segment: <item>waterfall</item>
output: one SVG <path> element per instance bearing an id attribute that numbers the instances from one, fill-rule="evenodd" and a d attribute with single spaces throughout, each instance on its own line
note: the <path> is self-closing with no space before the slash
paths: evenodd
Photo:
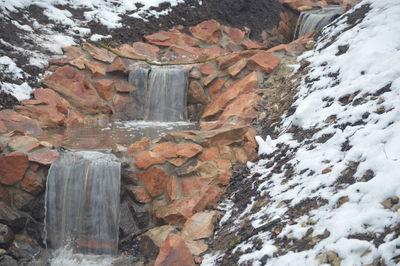
<path id="1" fill-rule="evenodd" d="M 129 82 L 133 89 L 131 96 L 133 105 L 132 112 L 132 118 L 138 120 L 143 119 L 147 121 L 158 121 L 171 122 L 182 121 L 186 119 L 186 90 L 188 86 L 188 72 L 185 68 L 171 67 L 153 67 L 150 69 L 138 68 L 129 72 Z"/>
<path id="2" fill-rule="evenodd" d="M 320 31 L 326 26 L 330 23 L 341 14 L 343 13 L 344 9 L 342 6 L 327 6 L 325 7 L 321 7 L 321 9 L 306 11 L 301 12 L 296 27 L 294 34 L 294 39 L 303 36 L 309 32 L 314 31 L 312 30 Z"/>
<path id="3" fill-rule="evenodd" d="M 74 152 L 63 152 L 57 160 L 51 165 L 47 179 L 46 200 L 46 213 L 45 226 L 47 243 L 52 248 L 70 247 L 81 253 L 108 254 L 116 254 L 118 250 L 118 242 L 120 191 L 120 164 L 114 155 L 93 151 L 78 151 Z"/>

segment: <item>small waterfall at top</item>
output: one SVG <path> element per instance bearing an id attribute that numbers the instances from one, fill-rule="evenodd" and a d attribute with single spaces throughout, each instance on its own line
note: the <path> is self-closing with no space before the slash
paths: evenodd
<path id="1" fill-rule="evenodd" d="M 133 105 L 131 118 L 135 120 L 157 121 L 172 122 L 182 121 L 186 119 L 186 89 L 188 86 L 188 72 L 185 68 L 171 67 L 166 67 L 138 68 L 130 71 L 129 76 L 129 82 L 133 89 L 131 93 L 131 97 Z"/>
<path id="2" fill-rule="evenodd" d="M 47 181 L 46 198 L 46 216 L 45 225 L 48 247 L 57 248 L 69 247 L 79 253 L 106 254 L 116 254 L 118 250 L 118 240 L 120 193 L 120 164 L 114 155 L 93 151 L 77 151 L 75 152 L 63 152 L 59 158 L 50 167 Z"/>
<path id="3" fill-rule="evenodd" d="M 342 6 L 328 6 L 324 7 L 321 7 L 321 9 L 305 11 L 301 12 L 296 27 L 294 34 L 294 39 L 303 36 L 309 32 L 314 31 L 312 30 L 320 31 L 329 24 L 341 14 L 343 13 L 344 9 Z"/>

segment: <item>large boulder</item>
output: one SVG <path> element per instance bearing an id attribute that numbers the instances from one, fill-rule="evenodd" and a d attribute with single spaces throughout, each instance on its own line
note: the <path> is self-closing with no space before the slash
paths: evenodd
<path id="1" fill-rule="evenodd" d="M 46 151 L 39 151 L 31 153 L 28 156 L 29 161 L 37 163 L 48 166 L 49 165 L 50 165 L 57 159 L 59 155 L 57 151 L 53 150 L 48 150 Z"/>
<path id="2" fill-rule="evenodd" d="M 32 118 L 38 121 L 43 128 L 50 127 L 56 127 L 63 126 L 65 121 L 65 116 L 59 112 L 56 106 L 52 105 L 42 104 L 36 105 L 25 105 L 15 106 L 14 109 L 18 112 L 22 114 Z"/>
<path id="3" fill-rule="evenodd" d="M 85 112 L 89 114 L 97 114 L 99 111 L 100 102 L 100 98 L 95 88 L 91 82 L 87 79 L 83 73 L 72 67 L 68 66 L 64 66 L 59 68 L 51 75 L 45 78 L 44 83 L 45 84 L 56 91 L 62 95 L 70 102 Z"/>
<path id="4" fill-rule="evenodd" d="M 68 109 L 70 109 L 70 104 L 53 90 L 52 89 L 38 88 L 40 89 L 36 89 L 34 93 L 35 99 L 41 100 L 49 105 L 55 106 L 57 109 L 57 111 L 63 114 L 67 114 L 68 113 Z"/>
<path id="5" fill-rule="evenodd" d="M 6 225 L 10 226 L 13 231 L 17 232 L 23 228 L 25 224 L 27 219 L 18 212 L 9 206 L 5 203 L 1 201 L 0 202 L 0 223 L 6 224 Z"/>
<path id="6" fill-rule="evenodd" d="M 26 116 L 17 113 L 17 112 L 10 110 L 4 110 L 0 112 L 0 134 L 9 132 L 14 131 L 18 131 L 30 135 L 36 136 L 42 133 L 42 131 L 38 122 L 38 121 L 32 119 Z"/>

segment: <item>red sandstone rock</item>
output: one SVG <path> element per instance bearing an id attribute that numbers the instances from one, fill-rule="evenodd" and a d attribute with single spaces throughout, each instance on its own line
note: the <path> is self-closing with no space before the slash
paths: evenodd
<path id="1" fill-rule="evenodd" d="M 189 27 L 190 32 L 197 38 L 209 44 L 215 44 L 219 43 L 220 40 L 222 35 L 221 30 L 221 25 L 215 20 L 207 20 L 193 27 Z"/>
<path id="2" fill-rule="evenodd" d="M 161 207 L 156 210 L 156 217 L 162 220 L 167 223 L 172 224 L 180 224 L 182 223 L 192 216 L 194 207 L 196 206 L 203 196 L 200 192 L 188 197 L 176 200 L 170 204 L 166 206 Z"/>
<path id="3" fill-rule="evenodd" d="M 106 72 L 110 73 L 111 72 L 115 72 L 126 73 L 128 72 L 128 68 L 124 60 L 120 57 L 116 57 L 112 63 L 107 67 Z"/>
<path id="4" fill-rule="evenodd" d="M 136 186 L 129 189 L 133 195 L 136 201 L 137 201 L 140 203 L 148 203 L 151 201 L 151 197 L 150 196 L 147 192 L 143 187 Z"/>
<path id="5" fill-rule="evenodd" d="M 158 167 L 152 167 L 146 171 L 139 174 L 140 178 L 146 187 L 147 190 L 152 197 L 155 197 L 161 194 L 164 190 L 168 181 L 170 178 L 168 174 L 162 169 Z"/>
<path id="6" fill-rule="evenodd" d="M 172 158 L 184 158 L 188 159 L 193 157 L 197 155 L 197 154 L 201 152 L 202 148 L 200 145 L 194 144 L 189 144 L 175 145 L 169 142 L 165 142 L 157 145 L 151 151 L 165 158 L 171 159 Z"/>
<path id="7" fill-rule="evenodd" d="M 127 81 L 123 80 L 119 80 L 114 83 L 115 90 L 118 92 L 131 92 L 129 91 L 133 90 L 133 88 Z"/>
<path id="8" fill-rule="evenodd" d="M 39 125 L 38 121 L 34 120 L 30 118 L 17 113 L 15 111 L 9 110 L 2 110 L 4 111 L 0 111 L 0 133 L 5 133 L 13 131 L 17 131 L 25 133 L 29 135 L 38 135 L 42 133 L 42 131 Z"/>
<path id="9" fill-rule="evenodd" d="M 228 68 L 228 72 L 232 77 L 236 77 L 246 66 L 247 64 L 247 60 L 246 58 L 242 58 L 237 62 L 235 64 Z"/>
<path id="10" fill-rule="evenodd" d="M 84 43 L 82 46 L 84 50 L 85 50 L 94 58 L 101 61 L 108 63 L 112 63 L 116 55 L 103 48 L 99 48 L 88 43 Z"/>
<path id="11" fill-rule="evenodd" d="M 125 56 L 140 59 L 145 59 L 145 56 L 142 55 L 137 53 L 135 49 L 131 46 L 127 44 L 122 44 L 121 46 L 116 49 L 119 53 Z"/>
<path id="12" fill-rule="evenodd" d="M 220 158 L 219 150 L 218 147 L 212 147 L 204 150 L 203 151 L 199 157 L 199 160 L 203 161 L 214 160 L 218 158 Z"/>
<path id="13" fill-rule="evenodd" d="M 80 126 L 84 125 L 88 123 L 87 119 L 81 114 L 77 112 L 70 110 L 68 114 L 68 117 L 65 123 L 68 126 L 66 127 Z"/>
<path id="14" fill-rule="evenodd" d="M 46 102 L 48 105 L 52 105 L 56 107 L 59 113 L 66 114 L 68 113 L 68 109 L 70 109 L 70 104 L 53 90 L 51 89 L 40 88 L 35 90 L 34 95 L 36 99 Z"/>
<path id="15" fill-rule="evenodd" d="M 50 151 L 43 151 L 35 152 L 28 154 L 28 159 L 29 161 L 38 163 L 44 165 L 51 165 L 53 161 L 55 161 L 58 157 L 58 152 L 53 150 L 48 150 Z"/>
<path id="16" fill-rule="evenodd" d="M 192 255 L 198 256 L 208 250 L 208 245 L 203 242 L 205 241 L 200 240 L 196 241 L 187 239 L 184 239 L 184 240 Z M 196 258 L 195 261 L 196 263 Z M 198 259 L 197 260 L 198 262 Z"/>
<path id="17" fill-rule="evenodd" d="M 203 81 L 204 85 L 207 86 L 214 80 L 218 77 L 218 72 L 215 72 L 211 74 L 206 77 Z"/>
<path id="18" fill-rule="evenodd" d="M 113 102 L 116 113 L 125 114 L 126 116 L 130 116 L 132 111 L 131 110 L 131 98 L 128 93 L 116 93 L 113 98 Z"/>
<path id="19" fill-rule="evenodd" d="M 188 103 L 196 103 L 207 104 L 208 102 L 208 98 L 205 92 L 204 93 L 204 89 L 198 81 L 191 81 L 189 85 L 188 94 Z"/>
<path id="20" fill-rule="evenodd" d="M 27 173 L 26 173 L 20 185 L 21 189 L 34 195 L 38 195 L 44 188 L 44 185 L 42 177 L 40 175 L 33 172 L 29 172 Z"/>
<path id="21" fill-rule="evenodd" d="M 250 56 L 252 56 L 258 52 L 257 50 L 248 50 L 246 51 L 234 52 L 230 54 L 223 56 L 217 59 L 217 63 L 218 67 L 222 70 L 226 68 L 235 63 L 241 59 Z"/>
<path id="22" fill-rule="evenodd" d="M 85 64 L 87 61 L 86 57 L 83 55 L 81 56 L 80 56 L 70 61 L 69 60 L 69 64 L 76 67 L 81 70 L 84 70 L 85 68 Z"/>
<path id="23" fill-rule="evenodd" d="M 182 181 L 182 191 L 185 196 L 188 196 L 196 192 L 200 191 L 205 187 L 210 184 L 211 181 L 210 178 L 204 177 L 192 177 Z"/>
<path id="24" fill-rule="evenodd" d="M 26 157 L 24 153 L 20 152 L 14 152 L 6 155 L 0 156 L 0 183 L 6 185 L 14 185 L 20 181 L 29 165 Z"/>
<path id="25" fill-rule="evenodd" d="M 260 98 L 256 93 L 250 93 L 246 94 L 243 94 L 239 96 L 231 103 L 225 108 L 223 112 L 218 119 L 223 120 L 227 120 L 232 117 L 236 117 L 239 121 L 240 120 L 248 118 L 253 121 L 257 116 L 258 113 L 255 108 L 256 108 L 258 104 L 257 103 Z"/>
<path id="26" fill-rule="evenodd" d="M 92 61 L 89 61 L 85 62 L 86 67 L 88 68 L 91 73 L 93 79 L 94 78 L 101 78 L 105 77 L 106 73 L 106 66 L 103 64 L 99 62 Z"/>
<path id="27" fill-rule="evenodd" d="M 205 211 L 201 212 L 195 214 L 185 222 L 181 234 L 184 239 L 196 240 L 200 239 L 209 238 L 213 233 L 214 228 L 214 224 L 217 219 L 217 211 Z"/>
<path id="28" fill-rule="evenodd" d="M 135 154 L 137 152 L 146 150 L 150 145 L 150 143 L 149 139 L 145 138 L 143 138 L 140 140 L 135 142 L 129 146 L 127 152 L 126 151 L 126 156 L 131 156 Z"/>
<path id="29" fill-rule="evenodd" d="M 203 53 L 202 51 L 203 56 L 207 58 L 219 56 L 225 55 L 225 54 L 229 52 L 227 50 L 222 48 L 218 45 L 216 45 L 203 49 Z"/>
<path id="30" fill-rule="evenodd" d="M 165 34 L 161 32 L 158 32 L 144 37 L 148 42 L 161 46 L 171 46 L 173 43 L 174 45 L 174 40 Z"/>
<path id="31" fill-rule="evenodd" d="M 135 166 L 141 169 L 145 169 L 153 165 L 158 164 L 162 164 L 166 162 L 165 158 L 154 152 L 146 151 L 142 151 L 136 156 L 135 161 Z"/>
<path id="32" fill-rule="evenodd" d="M 230 101 L 242 94 L 252 91 L 256 89 L 258 85 L 258 78 L 256 72 L 252 72 L 228 88 L 216 98 L 217 99 L 207 106 L 202 116 L 203 119 L 210 120 L 220 114 Z"/>
<path id="33" fill-rule="evenodd" d="M 248 158 L 246 152 L 242 149 L 244 148 L 235 147 L 234 146 L 233 151 L 235 155 L 235 157 L 237 161 L 238 162 L 243 164 L 247 162 L 248 160 Z"/>
<path id="34" fill-rule="evenodd" d="M 261 51 L 249 59 L 249 64 L 252 64 L 258 68 L 263 72 L 266 74 L 270 73 L 276 67 L 280 64 L 280 59 L 277 57 L 271 54 L 264 51 Z"/>
<path id="35" fill-rule="evenodd" d="M 134 42 L 132 45 L 132 46 L 136 53 L 141 55 L 145 56 L 150 59 L 156 59 L 160 50 L 158 47 L 153 45 L 141 42 Z"/>
<path id="36" fill-rule="evenodd" d="M 235 160 L 234 154 L 232 150 L 229 146 L 220 146 L 219 148 L 220 154 L 222 159 L 226 159 L 231 161 L 231 162 Z"/>
<path id="37" fill-rule="evenodd" d="M 225 186 L 229 184 L 231 180 L 232 176 L 232 172 L 229 170 L 225 170 L 227 171 L 221 171 L 219 176 L 218 177 L 218 184 L 223 185 L 221 186 Z"/>
<path id="38" fill-rule="evenodd" d="M 226 81 L 227 80 L 221 79 L 217 79 L 211 84 L 208 90 L 208 93 L 213 102 L 221 92 L 221 89 L 224 85 Z"/>
<path id="39" fill-rule="evenodd" d="M 208 62 L 209 63 L 204 63 L 199 65 L 199 71 L 204 75 L 209 75 L 216 72 L 216 69 L 213 64 Z"/>
<path id="40" fill-rule="evenodd" d="M 193 210 L 197 212 L 201 211 L 207 208 L 211 208 L 215 207 L 218 203 L 221 196 L 221 191 L 218 187 L 210 185 L 208 188 L 203 190 L 202 196 L 201 200 L 197 203 Z"/>
<path id="41" fill-rule="evenodd" d="M 263 44 L 261 43 L 256 42 L 251 40 L 252 39 L 246 38 L 245 39 L 242 43 L 243 46 L 247 49 L 258 49 L 263 48 Z"/>
<path id="42" fill-rule="evenodd" d="M 104 99 L 108 101 L 112 99 L 113 93 L 113 80 L 109 80 L 105 79 L 107 80 L 100 80 L 95 82 L 94 85 L 96 88 L 100 96 Z"/>
<path id="43" fill-rule="evenodd" d="M 217 163 L 218 168 L 223 169 L 229 169 L 233 166 L 232 165 L 230 160 L 218 159 L 214 161 Z"/>
<path id="44" fill-rule="evenodd" d="M 160 251 L 155 262 L 154 266 L 170 266 L 174 265 L 191 266 L 195 265 L 190 251 L 187 246 L 183 240 L 179 235 L 175 234 L 169 234 L 167 238 L 164 243 L 160 247 Z"/>
<path id="45" fill-rule="evenodd" d="M 193 68 L 189 75 L 189 77 L 195 79 L 199 79 L 201 78 L 201 74 L 199 70 L 195 67 L 196 68 Z"/>
<path id="46" fill-rule="evenodd" d="M 280 0 L 280 4 L 281 3 L 288 6 L 292 9 L 298 11 L 302 11 L 312 9 L 312 7 L 317 6 L 310 0 Z"/>
<path id="47" fill-rule="evenodd" d="M 59 113 L 57 107 L 53 105 L 49 105 L 45 104 L 46 105 L 35 105 L 19 106 L 15 106 L 14 109 L 20 113 L 38 121 L 39 121 L 41 127 L 54 127 L 63 126 L 65 121 L 65 117 L 63 114 Z"/>
<path id="48" fill-rule="evenodd" d="M 38 147 L 39 143 L 39 141 L 35 138 L 28 136 L 15 136 L 17 137 L 12 137 L 8 142 L 8 147 L 13 151 L 20 151 L 24 152 L 25 151 L 29 151 L 33 149 L 34 148 Z"/>
<path id="49" fill-rule="evenodd" d="M 44 79 L 44 83 L 61 94 L 65 97 L 72 103 L 81 109 L 90 114 L 94 114 L 98 113 L 99 109 L 99 104 L 100 98 L 91 82 L 84 76 L 84 74 L 74 68 L 67 66 L 59 68 L 51 75 Z"/>
<path id="50" fill-rule="evenodd" d="M 181 45 L 171 45 L 170 48 L 179 56 L 184 57 L 188 57 L 194 59 L 196 59 L 200 57 L 203 51 L 203 49 L 189 46 Z"/>
<path id="51" fill-rule="evenodd" d="M 179 194 L 180 187 L 180 183 L 178 179 L 175 177 L 173 177 L 168 181 L 167 186 L 167 194 L 169 201 L 173 201 L 177 199 Z"/>
<path id="52" fill-rule="evenodd" d="M 248 129 L 247 130 L 248 126 L 238 126 L 229 125 L 213 130 L 202 131 L 200 130 L 187 131 L 167 132 L 164 137 L 165 139 L 176 142 L 179 142 L 183 140 L 189 140 L 205 147 L 208 147 L 224 145 L 229 145 L 235 143 L 241 142 Z"/>
<path id="53" fill-rule="evenodd" d="M 223 30 L 233 42 L 239 44 L 243 39 L 246 33 L 236 28 L 229 27 L 227 26 L 223 26 L 222 28 Z"/>

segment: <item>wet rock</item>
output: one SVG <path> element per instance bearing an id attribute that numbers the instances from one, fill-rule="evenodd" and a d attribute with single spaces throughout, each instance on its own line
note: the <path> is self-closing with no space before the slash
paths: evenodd
<path id="1" fill-rule="evenodd" d="M 196 240 L 200 239 L 209 238 L 213 233 L 214 228 L 214 224 L 217 219 L 217 211 L 206 211 L 204 212 L 200 212 L 195 214 L 185 222 L 181 234 L 184 239 Z"/>
<path id="2" fill-rule="evenodd" d="M 148 151 L 142 151 L 136 156 L 135 161 L 135 166 L 141 169 L 146 169 L 151 166 L 157 164 L 162 164 L 166 162 L 165 158 L 161 156 L 157 153 Z"/>
<path id="3" fill-rule="evenodd" d="M 67 126 L 67 127 L 80 126 L 87 124 L 90 124 L 88 120 L 85 116 L 78 112 L 70 110 L 68 114 L 68 117 L 66 121 L 65 122 Z"/>
<path id="4" fill-rule="evenodd" d="M 197 68 L 193 68 L 189 75 L 190 78 L 195 79 L 199 79 L 201 78 L 201 74 L 199 70 Z"/>
<path id="5" fill-rule="evenodd" d="M 221 25 L 215 20 L 207 20 L 193 27 L 189 28 L 190 32 L 197 38 L 209 44 L 215 44 L 219 43 L 222 36 L 221 29 Z"/>
<path id="6" fill-rule="evenodd" d="M 92 78 L 101 78 L 105 77 L 106 73 L 106 66 L 103 64 L 99 62 L 92 61 L 88 61 L 84 63 L 86 64 L 85 65 L 89 70 L 91 74 Z"/>
<path id="7" fill-rule="evenodd" d="M 193 213 L 195 207 L 202 197 L 201 193 L 197 193 L 190 197 L 179 199 L 166 206 L 161 207 L 156 210 L 156 217 L 161 220 L 169 224 L 181 224 L 191 217 Z"/>
<path id="8" fill-rule="evenodd" d="M 9 249 L 9 253 L 15 258 L 20 261 L 29 261 L 33 259 L 35 255 L 39 253 L 40 249 L 40 247 L 37 242 L 30 238 L 30 237 L 23 235 L 15 235 L 15 238 L 11 245 Z"/>
<path id="9" fill-rule="evenodd" d="M 140 249 L 147 258 L 154 259 L 156 258 L 159 252 L 159 249 L 162 244 L 167 238 L 170 233 L 175 231 L 177 227 L 169 225 L 163 225 L 165 226 L 161 226 L 153 228 L 148 231 L 140 236 Z"/>
<path id="10" fill-rule="evenodd" d="M 273 69 L 275 69 L 280 63 L 280 58 L 264 51 L 261 51 L 256 54 L 249 59 L 249 65 L 251 65 L 257 69 L 261 70 L 262 72 L 266 74 L 271 73 Z"/>
<path id="11" fill-rule="evenodd" d="M 4 224 L 0 224 L 0 246 L 3 247 L 7 247 L 14 239 L 14 234 L 9 226 L 8 226 Z"/>
<path id="12" fill-rule="evenodd" d="M 256 89 L 258 85 L 258 78 L 256 72 L 252 72 L 228 88 L 223 92 L 210 104 L 206 108 L 202 116 L 203 119 L 209 120 L 216 117 L 222 112 L 229 102 L 237 97 L 242 94 L 252 91 Z"/>
<path id="13" fill-rule="evenodd" d="M 170 177 L 164 170 L 158 167 L 152 167 L 146 171 L 139 174 L 140 178 L 144 184 L 147 190 L 152 197 L 158 196 L 159 195 L 163 192 Z"/>
<path id="14" fill-rule="evenodd" d="M 167 238 L 163 243 L 160 248 L 160 252 L 155 262 L 154 266 L 169 265 L 184 265 L 186 266 L 195 265 L 190 251 L 184 241 L 179 235 L 175 234 L 169 234 Z"/>
<path id="15" fill-rule="evenodd" d="M 30 204 L 34 201 L 35 197 L 29 193 L 26 192 L 21 190 L 16 190 L 18 191 L 14 191 L 13 196 L 13 206 L 17 208 L 19 210 L 26 209 L 26 206 Z"/>
<path id="16" fill-rule="evenodd" d="M 34 195 L 38 195 L 39 193 L 43 191 L 44 187 L 43 179 L 42 176 L 36 173 L 32 172 L 27 172 L 24 177 L 20 185 L 20 187 L 21 189 Z"/>
<path id="17" fill-rule="evenodd" d="M 38 121 L 39 121 L 40 126 L 45 128 L 48 127 L 56 127 L 63 126 L 65 121 L 65 117 L 63 114 L 59 113 L 57 107 L 53 105 L 42 104 L 40 105 L 31 105 L 15 106 L 14 109 L 20 113 Z"/>
<path id="18" fill-rule="evenodd" d="M 127 152 L 126 151 L 126 156 L 131 156 L 135 154 L 137 152 L 143 151 L 147 149 L 150 145 L 150 143 L 149 139 L 145 138 L 143 138 L 140 140 L 135 142 L 129 146 Z"/>
<path id="19" fill-rule="evenodd" d="M 11 257 L 12 256 L 5 255 L 0 257 L 0 266 L 18 266 L 18 262 Z"/>
<path id="20" fill-rule="evenodd" d="M 41 151 L 35 152 L 28 154 L 28 159 L 29 161 L 38 163 L 42 165 L 46 165 L 46 166 L 50 165 L 57 159 L 59 155 L 57 151 L 51 150 L 47 150 L 49 151 Z"/>
<path id="21" fill-rule="evenodd" d="M 129 85 L 129 83 L 124 80 L 119 80 L 114 83 L 115 90 L 118 92 L 128 92 L 128 93 L 133 90 L 133 87 Z"/>
<path id="22" fill-rule="evenodd" d="M 208 98 L 206 94 L 205 93 L 204 89 L 199 82 L 195 81 L 191 81 L 189 86 L 188 93 L 188 103 L 196 103 L 207 104 L 208 102 Z"/>
<path id="23" fill-rule="evenodd" d="M 2 201 L 7 204 L 9 205 L 11 202 L 11 196 L 9 191 L 2 186 L 0 186 L 0 201 Z"/>
<path id="24" fill-rule="evenodd" d="M 99 106 L 100 98 L 96 90 L 92 84 L 85 76 L 85 75 L 76 69 L 68 66 L 64 66 L 59 68 L 51 75 L 45 78 L 44 83 L 51 88 L 58 92 L 62 95 L 70 102 L 84 111 L 89 114 L 95 114 L 99 112 Z"/>
<path id="25" fill-rule="evenodd" d="M 25 151 L 29 151 L 39 146 L 39 141 L 35 138 L 28 136 L 17 136 L 9 139 L 8 143 L 8 147 L 13 151 L 19 151 L 23 152 Z"/>
<path id="26" fill-rule="evenodd" d="M 132 195 L 134 200 L 135 200 L 140 203 L 148 203 L 151 201 L 151 197 L 150 196 L 144 188 L 139 186 L 134 186 L 136 187 L 129 187 L 128 189 Z"/>
<path id="27" fill-rule="evenodd" d="M 53 90 L 52 89 L 48 89 L 40 88 L 41 89 L 36 89 L 34 93 L 35 98 L 44 102 L 48 104 L 49 105 L 57 107 L 57 111 L 63 114 L 67 114 L 69 109 L 70 109 L 70 104 Z"/>
<path id="28" fill-rule="evenodd" d="M 3 202 L 0 201 L 0 223 L 2 223 L 8 225 L 14 232 L 18 232 L 24 227 L 26 220 L 26 218 L 24 217 L 18 212 Z"/>
<path id="29" fill-rule="evenodd" d="M 0 156 L 0 183 L 6 185 L 14 185 L 20 181 L 29 165 L 26 157 L 24 153 L 20 152 L 14 152 L 6 155 Z"/>
<path id="30" fill-rule="evenodd" d="M 122 58 L 118 57 L 116 57 L 112 63 L 107 67 L 106 72 L 110 73 L 111 72 L 118 72 L 124 74 L 128 73 L 128 68 L 125 62 Z"/>
<path id="31" fill-rule="evenodd" d="M 125 115 L 126 117 L 130 117 L 132 114 L 131 107 L 132 101 L 131 103 L 131 98 L 128 93 L 116 93 L 113 98 L 113 102 L 115 110 L 116 113 Z"/>
<path id="32" fill-rule="evenodd" d="M 11 110 L 4 110 L 0 112 L 0 133 L 5 133 L 13 131 L 17 131 L 25 133 L 29 135 L 37 136 L 42 133 L 39 123 L 37 121 Z"/>
<path id="33" fill-rule="evenodd" d="M 114 80 L 110 80 L 106 79 L 104 80 L 100 80 L 95 82 L 94 85 L 98 92 L 101 97 L 106 100 L 109 101 L 112 99 L 113 93 L 113 86 Z"/>
<path id="34" fill-rule="evenodd" d="M 82 46 L 84 50 L 85 50 L 94 58 L 101 61 L 108 63 L 112 63 L 116 55 L 103 48 L 99 48 L 95 46 L 88 43 L 84 43 Z"/>
<path id="35" fill-rule="evenodd" d="M 136 220 L 133 214 L 134 212 L 133 207 L 132 209 L 128 201 L 123 201 L 120 206 L 120 218 L 119 227 L 120 235 L 122 232 L 122 236 L 127 236 L 132 234 L 136 232 L 137 231 Z"/>

